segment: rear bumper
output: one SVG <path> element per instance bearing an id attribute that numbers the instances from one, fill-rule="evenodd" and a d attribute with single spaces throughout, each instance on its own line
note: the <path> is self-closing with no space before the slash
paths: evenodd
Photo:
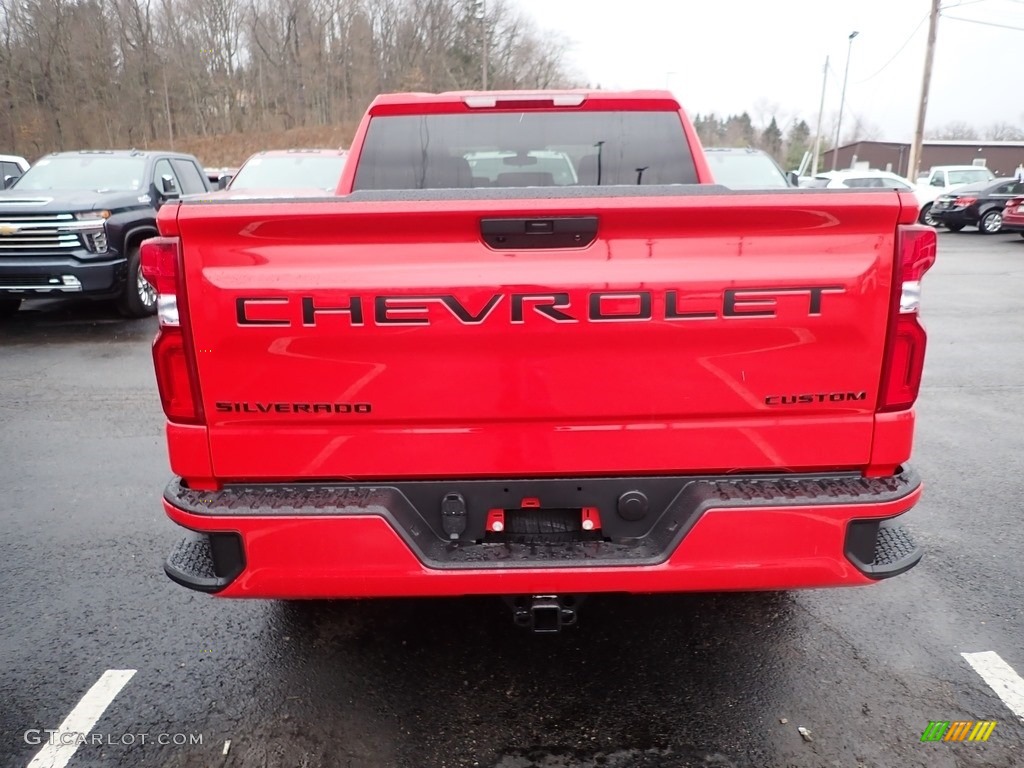
<path id="1" fill-rule="evenodd" d="M 934 218 L 944 225 L 951 224 L 955 226 L 977 226 L 979 221 L 977 214 L 969 210 L 971 209 L 935 210 L 933 207 L 932 214 Z"/>
<path id="2" fill-rule="evenodd" d="M 913 471 L 905 469 L 891 478 L 863 479 L 851 474 L 747 478 L 703 477 L 478 481 L 458 483 L 410 482 L 387 486 L 290 485 L 230 486 L 219 492 L 190 491 L 175 481 L 168 486 L 163 503 L 171 520 L 193 531 L 173 551 L 164 569 L 172 579 L 191 588 L 231 597 L 310 598 L 621 592 L 663 592 L 784 589 L 865 584 L 904 572 L 920 561 L 921 552 L 895 520 L 918 501 L 922 483 Z M 524 489 L 553 507 L 568 506 L 565 499 L 580 492 L 600 515 L 601 535 L 549 543 L 496 541 L 485 532 L 484 520 L 507 486 L 516 507 Z M 455 540 L 444 536 L 440 499 L 454 491 L 465 499 L 465 530 Z M 641 490 L 649 500 L 647 513 L 637 520 L 619 516 L 615 502 L 624 486 Z"/>
<path id="3" fill-rule="evenodd" d="M 14 256 L 0 254 L 0 295 L 6 294 L 29 297 L 39 294 L 66 295 L 115 295 L 124 283 L 126 272 L 126 259 L 119 255 L 86 261 L 63 255 Z"/>
<path id="4" fill-rule="evenodd" d="M 1024 232 L 1024 216 L 1017 216 L 1009 217 L 1004 214 L 1002 222 L 1002 230 L 1005 232 Z"/>

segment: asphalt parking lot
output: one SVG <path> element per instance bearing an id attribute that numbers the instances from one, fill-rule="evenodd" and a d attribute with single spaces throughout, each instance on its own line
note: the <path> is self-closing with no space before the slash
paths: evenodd
<path id="1" fill-rule="evenodd" d="M 149 350 L 156 321 L 124 321 L 106 306 L 33 301 L 0 330 L 0 767 L 51 766 L 69 750 L 47 750 L 47 729 L 71 730 L 96 720 L 67 766 L 278 767 L 486 766 L 496 768 L 779 767 L 1024 766 L 1023 720 L 979 672 L 995 658 L 1024 675 L 1024 408 L 1024 238 L 941 233 L 939 261 L 925 281 L 923 316 L 931 336 L 914 455 L 927 489 L 908 526 L 927 550 L 924 561 L 910 573 L 868 589 L 773 594 L 595 598 L 587 604 L 577 631 L 543 638 L 514 630 L 505 606 L 494 599 L 289 604 L 216 600 L 175 586 L 162 573 L 162 560 L 179 535 L 159 505 L 169 473 Z M 997 721 L 988 742 L 921 743 L 929 721 Z"/>

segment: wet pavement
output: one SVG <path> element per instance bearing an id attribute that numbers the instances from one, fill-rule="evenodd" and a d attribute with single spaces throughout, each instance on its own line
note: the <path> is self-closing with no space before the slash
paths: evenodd
<path id="1" fill-rule="evenodd" d="M 578 629 L 556 636 L 533 636 L 514 629 L 506 605 L 495 599 L 286 603 L 218 600 L 176 586 L 162 574 L 162 560 L 180 534 L 159 506 L 169 471 L 149 349 L 156 321 L 122 321 L 109 306 L 34 301 L 0 328 L 0 685 L 0 768 L 26 767 L 106 670 L 133 670 L 70 760 L 68 766 L 271 767 L 485 766 L 495 768 L 869 767 L 1024 766 L 1024 726 L 960 654 L 991 650 L 1024 675 L 1024 478 L 1024 301 L 1024 239 L 942 233 L 938 266 L 926 278 L 923 307 L 930 338 L 914 462 L 926 481 L 925 499 L 909 516 L 909 528 L 927 549 L 923 563 L 907 574 L 871 588 L 771 594 L 594 597 L 585 603 Z M 932 721 L 993 720 L 999 723 L 986 743 L 921 743 L 922 731 Z"/>

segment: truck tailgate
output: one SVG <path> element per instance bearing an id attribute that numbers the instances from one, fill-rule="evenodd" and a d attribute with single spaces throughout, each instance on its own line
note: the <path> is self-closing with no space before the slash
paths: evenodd
<path id="1" fill-rule="evenodd" d="M 557 199 L 345 200 L 181 205 L 176 222 L 184 253 L 188 303 L 214 472 L 223 479 L 376 479 L 439 477 L 543 476 L 853 468 L 868 463 L 890 301 L 899 200 L 894 192 L 764 194 L 703 193 Z M 597 220 L 596 238 L 586 247 L 543 248 L 549 223 L 578 216 Z M 480 235 L 483 220 L 507 220 L 536 230 L 540 247 L 489 247 Z"/>

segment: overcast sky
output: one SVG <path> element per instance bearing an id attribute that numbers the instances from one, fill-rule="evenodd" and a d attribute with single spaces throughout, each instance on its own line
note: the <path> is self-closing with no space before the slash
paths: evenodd
<path id="1" fill-rule="evenodd" d="M 858 115 L 878 128 L 887 140 L 910 140 L 915 124 L 927 36 L 930 0 L 514 0 L 541 29 L 561 34 L 569 42 L 569 67 L 586 83 L 607 89 L 670 88 L 690 114 L 749 112 L 756 123 L 767 121 L 774 110 L 782 127 L 798 115 L 815 130 L 825 58 L 829 55 L 831 68 L 825 101 L 826 123 L 838 112 L 850 32 L 860 32 L 853 41 L 842 133 Z M 956 120 L 970 123 L 981 129 L 994 122 L 1007 122 L 1024 129 L 1024 0 L 946 0 L 939 25 L 927 124 L 929 130 Z M 1012 30 L 958 20 L 953 17 L 1019 27 Z"/>

